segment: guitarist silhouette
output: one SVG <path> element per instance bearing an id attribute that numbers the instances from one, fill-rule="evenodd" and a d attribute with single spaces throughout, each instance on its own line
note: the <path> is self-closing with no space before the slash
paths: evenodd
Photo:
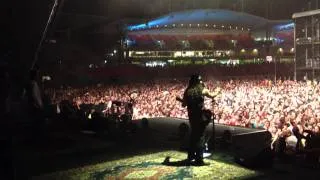
<path id="1" fill-rule="evenodd" d="M 183 99 L 177 97 L 176 99 L 182 102 L 182 106 L 187 108 L 189 118 L 189 122 L 191 127 L 191 132 L 189 145 L 188 156 L 188 161 L 191 163 L 194 159 L 196 165 L 207 165 L 203 160 L 203 149 L 204 144 L 202 143 L 204 140 L 204 131 L 206 127 L 212 119 L 212 114 L 210 110 L 204 110 L 204 97 L 213 98 L 220 94 L 221 88 L 216 88 L 215 92 L 211 92 L 203 85 L 202 79 L 200 75 L 192 75 L 189 81 L 189 85 L 188 86 L 184 93 Z"/>

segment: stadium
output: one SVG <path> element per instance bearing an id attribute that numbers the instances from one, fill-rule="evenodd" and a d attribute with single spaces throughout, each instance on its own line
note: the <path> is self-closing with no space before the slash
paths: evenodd
<path id="1" fill-rule="evenodd" d="M 9 179 L 198 179 L 318 179 L 320 163 L 320 85 L 319 81 L 320 43 L 320 9 L 304 11 L 319 4 L 301 2 L 301 0 L 266 1 L 244 0 L 165 0 L 161 1 L 139 0 L 123 0 L 119 1 L 101 0 L 83 1 L 69 0 L 35 1 L 23 3 L 25 9 L 14 10 L 16 3 L 5 13 L 13 17 L 6 18 L 8 29 L 4 34 L 4 45 L 0 54 L 1 81 L 3 85 L 1 103 L 2 127 L 1 142 L 3 146 L 0 157 L 0 178 Z"/>
<path id="2" fill-rule="evenodd" d="M 275 56 L 279 54 L 292 60 L 294 51 L 293 46 L 293 32 L 294 26 L 292 20 L 271 20 L 241 12 L 237 12 L 229 10 L 215 9 L 197 9 L 171 13 L 139 24 L 135 24 L 127 26 L 127 35 L 125 43 L 124 42 L 126 51 L 125 56 L 135 63 L 146 63 L 146 65 L 164 65 L 170 63 L 187 63 L 188 61 L 194 61 L 200 63 L 204 62 L 209 63 L 218 60 L 222 63 L 230 62 L 230 60 L 234 63 L 239 63 L 242 61 L 265 61 L 267 56 Z"/>

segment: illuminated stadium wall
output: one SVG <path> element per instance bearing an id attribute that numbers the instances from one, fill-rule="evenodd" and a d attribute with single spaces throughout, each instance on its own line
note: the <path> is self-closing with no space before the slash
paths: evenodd
<path id="1" fill-rule="evenodd" d="M 137 62 L 142 61 L 157 61 L 170 62 L 180 60 L 191 60 L 197 62 L 197 60 L 212 62 L 226 60 L 259 60 L 264 61 L 267 56 L 279 56 L 279 50 L 282 57 L 293 57 L 293 24 L 291 20 L 278 21 L 274 21 L 244 13 L 227 10 L 209 9 L 200 9 L 171 13 L 163 16 L 140 24 L 131 25 L 127 27 L 127 35 L 125 43 L 126 52 L 125 57 Z"/>
<path id="2" fill-rule="evenodd" d="M 295 46 L 296 52 L 295 54 L 296 76 L 300 79 L 304 77 L 311 79 L 320 77 L 320 10 L 314 10 L 312 11 L 308 11 L 294 14 L 293 17 L 296 26 L 295 29 Z"/>

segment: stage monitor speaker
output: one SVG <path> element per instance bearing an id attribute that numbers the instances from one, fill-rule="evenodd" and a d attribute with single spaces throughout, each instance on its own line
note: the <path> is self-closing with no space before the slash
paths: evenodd
<path id="1" fill-rule="evenodd" d="M 273 154 L 271 148 L 271 144 L 272 136 L 270 132 L 266 130 L 263 130 L 259 131 L 239 134 L 232 136 L 232 151 L 234 155 L 236 162 L 247 167 L 255 168 L 268 167 L 272 166 L 273 160 Z"/>

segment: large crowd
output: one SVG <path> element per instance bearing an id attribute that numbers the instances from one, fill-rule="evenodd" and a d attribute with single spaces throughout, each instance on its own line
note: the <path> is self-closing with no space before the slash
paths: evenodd
<path id="1" fill-rule="evenodd" d="M 206 108 L 211 109 L 215 112 L 216 117 L 215 122 L 224 124 L 256 128 L 264 128 L 270 131 L 274 136 L 289 132 L 288 128 L 296 127 L 301 133 L 306 129 L 315 133 L 319 133 L 320 123 L 320 96 L 319 98 L 320 86 L 315 82 L 299 82 L 288 80 L 280 80 L 275 83 L 269 80 L 252 80 L 248 81 L 240 80 L 219 81 L 209 80 L 205 82 L 207 88 L 213 90 L 219 86 L 222 90 L 221 94 L 212 101 L 211 99 L 206 99 L 205 104 Z M 94 87 L 76 88 L 64 88 L 51 90 L 51 97 L 54 104 L 59 104 L 61 101 L 66 100 L 73 102 L 73 105 L 79 108 L 84 104 L 89 104 L 93 105 L 104 104 L 103 113 L 113 113 L 114 109 L 112 102 L 133 102 L 133 119 L 160 117 L 168 117 L 187 118 L 187 114 L 186 109 L 181 106 L 180 102 L 175 99 L 182 96 L 187 84 L 187 81 L 170 80 L 172 81 L 160 81 L 149 83 L 134 83 L 123 85 L 104 85 L 100 84 Z M 119 113 L 125 113 L 124 109 Z"/>

